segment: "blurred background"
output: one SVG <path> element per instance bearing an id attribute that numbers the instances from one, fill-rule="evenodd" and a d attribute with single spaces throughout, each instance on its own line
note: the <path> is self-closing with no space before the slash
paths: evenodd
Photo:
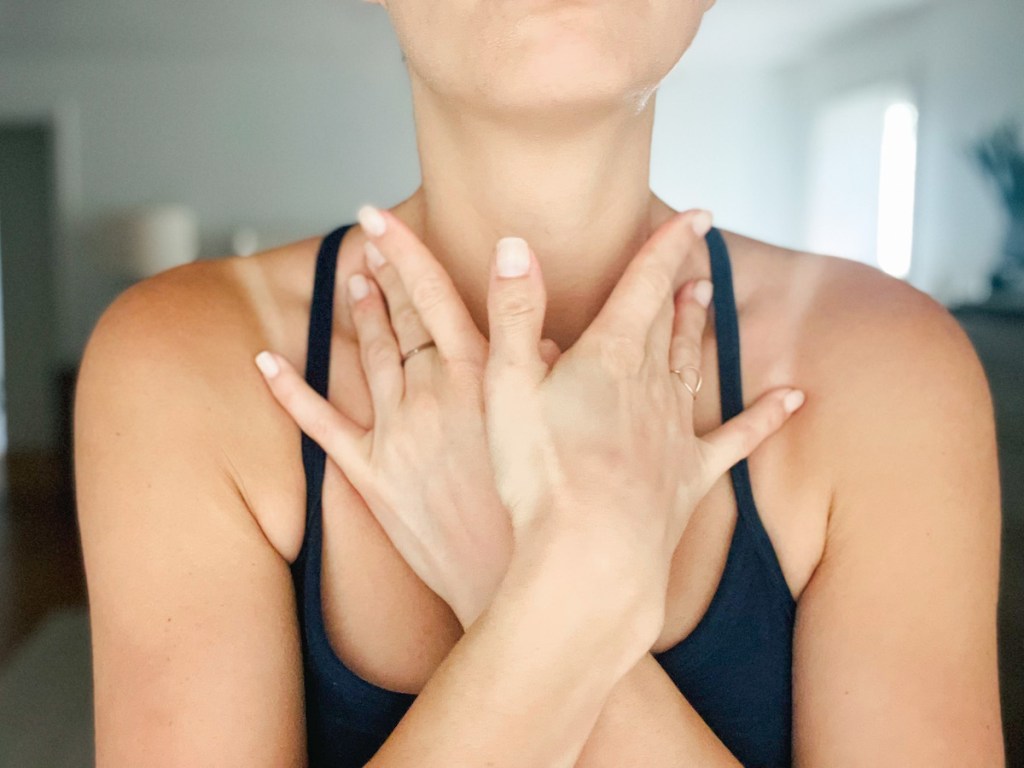
<path id="1" fill-rule="evenodd" d="M 88 766 L 92 762 L 88 631 L 70 461 L 70 401 L 81 351 L 102 309 L 133 281 L 182 262 L 251 252 L 321 233 L 352 220 L 363 201 L 392 206 L 420 183 L 407 76 L 384 9 L 352 0 L 228 3 L 121 0 L 0 2 L 0 282 L 2 286 L 0 549 L 0 766 Z M 774 244 L 861 259 L 917 286 L 951 308 L 971 336 L 988 373 L 996 405 L 1004 504 L 1000 622 L 1001 685 L 1009 765 L 1024 768 L 1024 137 L 1024 3 L 1020 0 L 718 0 L 682 62 L 663 83 L 658 99 L 651 187 L 671 205 L 715 210 L 716 224 Z"/>

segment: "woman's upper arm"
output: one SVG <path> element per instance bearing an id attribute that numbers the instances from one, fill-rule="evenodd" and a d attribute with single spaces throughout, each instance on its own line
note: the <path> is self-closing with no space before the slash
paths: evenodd
<path id="1" fill-rule="evenodd" d="M 224 445 L 224 431 L 230 428 L 230 391 L 218 380 L 209 347 L 180 321 L 186 308 L 169 305 L 159 289 L 140 285 L 121 295 L 101 318 L 88 343 L 80 371 L 75 406 L 76 492 L 90 603 L 95 687 L 97 764 L 102 768 L 117 766 L 283 766 L 305 764 L 301 663 L 289 566 L 263 534 L 241 494 Z"/>
<path id="2" fill-rule="evenodd" d="M 898 289 L 891 309 L 866 318 L 835 345 L 833 399 L 820 403 L 828 429 L 824 438 L 833 468 L 834 490 L 824 556 L 799 601 L 794 642 L 794 761 L 799 766 L 923 765 L 932 766 L 1002 766 L 1003 754 L 997 672 L 996 621 L 1000 536 L 1000 502 L 993 414 L 986 377 L 966 336 L 946 309 L 910 289 Z"/>

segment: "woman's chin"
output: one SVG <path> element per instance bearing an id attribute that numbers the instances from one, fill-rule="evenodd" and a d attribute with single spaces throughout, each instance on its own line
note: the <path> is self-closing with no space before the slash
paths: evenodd
<path id="1" fill-rule="evenodd" d="M 657 77 L 637 78 L 635 73 L 613 71 L 605 60 L 590 67 L 575 66 L 562 68 L 540 66 L 497 76 L 482 90 L 492 108 L 503 112 L 528 114 L 535 111 L 557 113 L 567 112 L 590 113 L 607 113 L 636 106 L 636 93 L 652 92 L 657 83 Z"/>

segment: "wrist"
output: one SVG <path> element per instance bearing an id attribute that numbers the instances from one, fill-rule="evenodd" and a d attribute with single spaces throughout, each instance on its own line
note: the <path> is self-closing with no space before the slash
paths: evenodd
<path id="1" fill-rule="evenodd" d="M 491 604 L 495 598 L 503 575 L 496 577 L 490 585 L 482 585 L 472 594 L 467 595 L 462 599 L 451 605 L 452 610 L 462 627 L 464 632 L 468 630 Z"/>
<path id="2" fill-rule="evenodd" d="M 529 604 L 534 614 L 548 625 L 591 636 L 620 649 L 622 654 L 634 662 L 652 648 L 663 628 L 665 612 L 664 589 L 658 589 L 649 566 L 639 564 L 612 543 L 600 541 L 577 532 L 571 533 L 538 526 L 517 536 L 511 561 L 493 599 L 513 603 Z"/>

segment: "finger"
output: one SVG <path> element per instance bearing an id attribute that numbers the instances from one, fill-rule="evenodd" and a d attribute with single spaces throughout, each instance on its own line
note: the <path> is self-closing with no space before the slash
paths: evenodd
<path id="1" fill-rule="evenodd" d="M 668 301 L 663 302 L 651 326 L 646 338 L 646 348 L 645 359 L 648 363 L 661 368 L 668 358 L 674 322 L 678 311 L 680 295 L 684 289 L 680 288 Z"/>
<path id="2" fill-rule="evenodd" d="M 734 465 L 751 454 L 764 440 L 783 426 L 795 410 L 803 404 L 804 394 L 801 390 L 784 387 L 767 393 L 761 397 L 750 407 L 701 438 L 702 453 L 714 481 Z"/>
<path id="3" fill-rule="evenodd" d="M 549 371 L 551 367 L 553 367 L 561 355 L 561 351 L 557 343 L 550 339 L 542 339 L 539 346 L 539 353 Z"/>
<path id="4" fill-rule="evenodd" d="M 484 340 L 447 273 L 429 250 L 404 223 L 390 212 L 367 205 L 359 209 L 358 218 L 364 231 L 388 262 L 394 265 L 410 299 L 430 337 L 437 345 L 437 350 L 443 359 L 475 359 L 482 363 Z"/>
<path id="5" fill-rule="evenodd" d="M 399 352 L 399 364 L 401 369 L 401 355 L 432 339 L 410 299 L 399 274 L 392 264 L 385 259 L 377 247 L 371 240 L 367 240 L 364 247 L 367 264 L 387 302 L 386 317 L 390 317 L 390 327 Z M 431 366 L 425 362 L 437 359 L 437 350 L 431 350 L 429 355 L 417 354 L 404 365 L 405 389 L 412 390 L 429 382 L 431 378 Z M 423 358 L 414 362 L 415 357 Z"/>
<path id="6" fill-rule="evenodd" d="M 703 237 L 711 226 L 711 215 L 708 211 L 692 210 L 676 215 L 665 222 L 645 244 L 627 268 L 588 330 L 593 333 L 612 333 L 638 344 L 644 344 L 654 321 L 678 288 L 678 272 L 699 237 Z"/>
<path id="7" fill-rule="evenodd" d="M 515 237 L 506 237 L 499 240 L 491 267 L 487 302 L 489 322 L 489 349 L 488 371 L 516 369 L 533 381 L 539 381 L 547 374 L 547 367 L 540 353 L 540 346 L 546 303 L 546 293 L 539 265 L 525 240 Z"/>
<path id="8" fill-rule="evenodd" d="M 351 313 L 357 336 L 362 367 L 371 393 L 375 424 L 384 423 L 397 409 L 405 392 L 405 379 L 399 349 L 380 290 L 373 282 L 360 273 L 354 273 L 348 280 Z"/>
<path id="9" fill-rule="evenodd" d="M 689 282 L 680 290 L 676 298 L 671 340 L 667 351 L 657 350 L 661 357 L 657 360 L 664 361 L 667 353 L 668 371 L 683 369 L 682 374 L 671 374 L 677 378 L 679 394 L 685 411 L 692 414 L 692 406 L 695 394 L 685 387 L 688 383 L 695 391 L 700 381 L 699 374 L 702 362 L 702 343 L 713 286 L 709 280 L 701 278 Z"/>
<path id="10" fill-rule="evenodd" d="M 367 432 L 342 414 L 312 388 L 282 356 L 264 350 L 256 356 L 256 363 L 275 398 L 298 425 L 301 430 L 322 447 L 335 463 L 350 477 L 362 476 L 365 464 L 365 458 L 361 447 L 362 441 Z"/>

